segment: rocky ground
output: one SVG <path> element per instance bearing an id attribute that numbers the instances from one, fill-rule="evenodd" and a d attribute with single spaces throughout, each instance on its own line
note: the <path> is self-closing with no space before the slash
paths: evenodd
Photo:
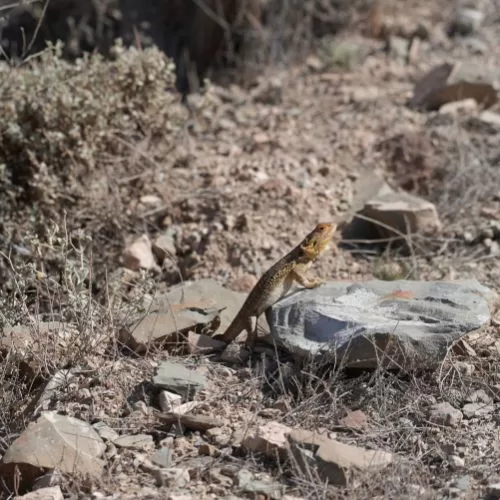
<path id="1" fill-rule="evenodd" d="M 289 498 L 500 498 L 498 419 L 500 415 L 499 342 L 495 299 L 488 298 L 489 311 L 476 330 L 468 323 L 432 368 L 419 369 L 399 362 L 399 370 L 346 368 L 296 362 L 286 350 L 263 339 L 252 355 L 235 345 L 224 352 L 210 337 L 214 330 L 224 328 L 262 272 L 301 240 L 319 220 L 347 222 L 337 239 L 341 253 L 327 252 L 311 271 L 327 281 L 475 279 L 495 293 L 499 285 L 500 189 L 498 169 L 500 122 L 496 100 L 499 17 L 497 4 L 486 1 L 460 16 L 449 5 L 398 2 L 334 38 L 325 37 L 305 62 L 285 69 L 267 68 L 252 87 L 209 85 L 203 93 L 191 95 L 185 108 L 176 93 L 164 90 L 168 67 L 160 53 L 127 54 L 113 62 L 82 63 L 77 72 L 50 58 L 30 67 L 3 70 L 15 84 L 3 86 L 2 130 L 2 292 L 0 477 L 12 496 L 40 499 L 43 487 L 48 498 Z M 454 71 L 433 77 L 434 92 L 415 92 L 415 83 L 430 70 L 447 62 Z M 357 227 L 353 213 L 397 226 L 389 235 L 371 226 Z M 396 207 L 378 197 L 381 177 L 396 195 Z M 59 91 L 54 78 L 71 85 L 87 74 L 90 84 Z M 458 91 L 454 88 L 458 62 L 467 76 Z M 99 96 L 83 117 L 79 111 L 90 95 Z M 407 214 L 415 233 L 408 237 L 402 211 Z M 11 164 L 30 167 L 10 171 Z M 420 107 L 410 106 L 416 94 Z M 381 26 L 391 28 L 381 37 Z"/>

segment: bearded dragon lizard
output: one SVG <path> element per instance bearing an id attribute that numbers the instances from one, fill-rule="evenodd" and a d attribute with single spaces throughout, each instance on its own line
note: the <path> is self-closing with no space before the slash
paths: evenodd
<path id="1" fill-rule="evenodd" d="M 337 225 L 333 223 L 319 223 L 312 232 L 307 235 L 302 242 L 265 272 L 251 291 L 236 316 L 223 334 L 215 335 L 215 339 L 230 343 L 245 329 L 247 333 L 246 345 L 250 347 L 255 343 L 257 318 L 268 308 L 287 293 L 295 281 L 304 287 L 310 289 L 318 286 L 324 282 L 317 278 L 308 279 L 304 274 L 318 257 L 327 249 L 336 230 Z M 336 245 L 333 250 L 337 253 Z"/>

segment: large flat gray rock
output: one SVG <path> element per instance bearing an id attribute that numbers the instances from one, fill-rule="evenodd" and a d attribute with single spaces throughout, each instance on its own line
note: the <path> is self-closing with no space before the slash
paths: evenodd
<path id="1" fill-rule="evenodd" d="M 488 325 L 490 321 L 490 307 L 498 300 L 495 293 L 475 280 L 430 282 L 401 280 L 397 281 L 386 281 L 374 280 L 365 282 L 330 282 L 313 290 L 300 290 L 283 298 L 266 311 L 266 315 L 273 336 L 280 344 L 298 357 L 308 359 L 328 355 L 350 367 L 373 368 L 381 364 L 393 368 L 410 368 L 435 365 L 442 360 L 451 344 L 462 336 Z"/>

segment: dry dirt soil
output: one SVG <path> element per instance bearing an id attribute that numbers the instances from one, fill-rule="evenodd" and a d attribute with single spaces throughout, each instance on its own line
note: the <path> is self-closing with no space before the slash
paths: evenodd
<path id="1" fill-rule="evenodd" d="M 428 33 L 410 62 L 386 48 L 385 41 L 367 35 L 368 21 L 357 24 L 335 38 L 322 40 L 308 61 L 285 68 L 263 68 L 258 81 L 248 87 L 211 85 L 188 98 L 188 110 L 174 91 L 168 94 L 175 123 L 170 130 L 148 124 L 146 110 L 156 120 L 155 110 L 139 106 L 129 115 L 139 131 L 122 139 L 117 151 L 91 152 L 97 156 L 80 170 L 74 191 L 66 178 L 52 198 L 45 194 L 35 202 L 30 189 L 51 165 L 38 161 L 35 178 L 24 184 L 16 177 L 2 183 L 2 193 L 12 192 L 2 225 L 2 323 L 19 324 L 56 318 L 75 324 L 86 340 L 54 357 L 47 347 L 36 386 L 42 386 L 58 368 L 77 365 L 89 370 L 72 381 L 52 408 L 91 422 L 101 419 L 120 432 L 153 434 L 156 441 L 171 439 L 177 466 L 191 459 L 193 473 L 184 493 L 196 498 L 253 497 L 209 471 L 229 466 L 267 473 L 286 487 L 287 494 L 303 498 L 484 498 L 490 485 L 500 481 L 499 411 L 463 420 L 458 428 L 429 423 L 426 412 L 433 403 L 447 401 L 459 407 L 473 390 L 484 389 L 497 403 L 500 399 L 499 348 L 496 323 L 470 341 L 471 351 L 451 354 L 435 372 L 301 373 L 294 388 L 281 383 L 276 361 L 256 353 L 244 366 L 225 366 L 205 356 L 152 352 L 143 357 L 130 355 L 116 342 L 116 333 L 131 311 L 137 312 L 143 296 L 161 293 L 180 281 L 210 277 L 237 291 L 249 291 L 260 274 L 298 242 L 316 223 L 342 217 L 351 207 L 355 180 L 377 170 L 394 188 L 407 190 L 435 203 L 444 229 L 431 237 L 415 237 L 410 255 L 394 247 L 343 241 L 339 257 L 328 253 L 315 265 L 314 272 L 325 279 L 361 280 L 383 275 L 387 265 L 398 264 L 402 276 L 412 279 L 452 279 L 473 277 L 496 290 L 500 285 L 496 238 L 500 238 L 499 128 L 479 123 L 477 109 L 448 113 L 409 109 L 415 81 L 437 63 L 473 60 L 480 67 L 495 67 L 500 57 L 500 11 L 494 1 L 483 1 L 479 7 L 487 16 L 478 31 L 466 37 L 448 37 L 447 29 L 454 16 L 453 5 L 414 1 L 388 4 L 382 19 L 401 37 L 420 29 Z M 339 439 L 360 446 L 382 448 L 405 458 L 405 465 L 375 475 L 359 476 L 346 487 L 318 484 L 315 478 L 298 472 L 293 466 L 241 451 L 227 455 L 228 445 L 213 439 L 212 463 L 192 465 L 207 437 L 191 431 L 182 436 L 165 430 L 139 409 L 138 400 L 155 407 L 147 383 L 157 362 L 174 357 L 204 371 L 210 381 L 197 412 L 226 419 L 229 430 L 234 422 L 264 422 L 270 419 L 295 427 L 336 431 Z M 131 451 L 109 459 L 103 480 L 89 484 L 66 477 L 62 490 L 71 498 L 169 498 L 167 489 L 159 489 Z M 167 229 L 175 235 L 175 259 L 159 271 L 137 273 L 123 303 L 115 310 L 110 304 L 114 283 L 123 274 L 121 252 L 131 240 L 145 233 L 153 239 Z M 6 448 L 32 418 L 25 411 L 35 394 L 23 382 L 18 368 L 3 372 L 1 449 Z M 360 409 L 369 417 L 370 426 L 362 431 L 338 430 L 338 421 L 351 411 Z"/>

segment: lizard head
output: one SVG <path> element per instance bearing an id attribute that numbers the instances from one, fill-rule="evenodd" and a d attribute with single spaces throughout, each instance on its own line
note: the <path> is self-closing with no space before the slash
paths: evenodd
<path id="1" fill-rule="evenodd" d="M 307 235 L 300 246 L 306 257 L 311 260 L 316 258 L 327 249 L 336 230 L 337 226 L 335 223 L 319 223 L 312 232 Z"/>

